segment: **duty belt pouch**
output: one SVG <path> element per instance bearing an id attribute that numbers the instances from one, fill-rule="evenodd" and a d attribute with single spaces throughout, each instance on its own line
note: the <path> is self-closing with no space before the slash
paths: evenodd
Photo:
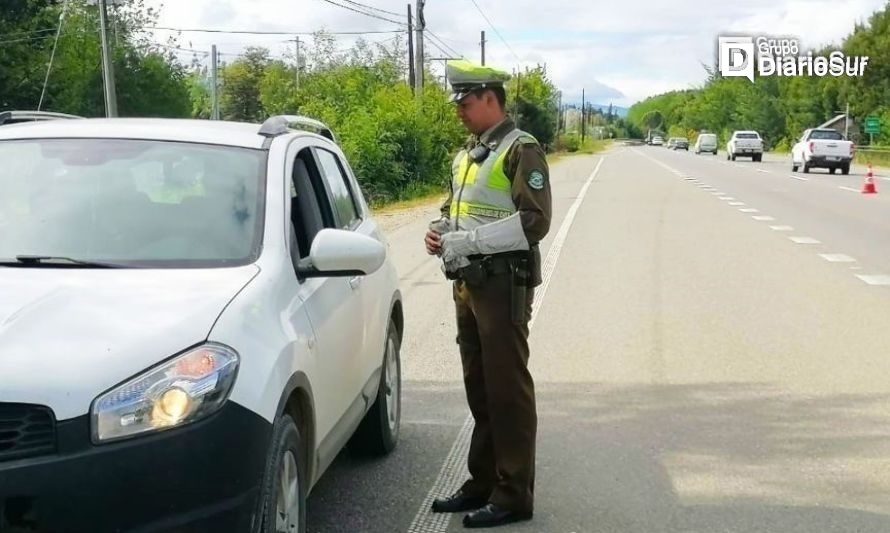
<path id="1" fill-rule="evenodd" d="M 460 269 L 460 278 L 469 286 L 476 286 L 476 287 L 484 285 L 488 278 L 487 272 L 483 261 L 477 261 L 475 260 L 470 262 L 470 264 Z"/>
<path id="2" fill-rule="evenodd" d="M 528 319 L 526 316 L 527 292 L 529 289 L 529 258 L 517 258 L 510 261 L 511 279 L 511 320 L 514 325 L 524 325 Z"/>

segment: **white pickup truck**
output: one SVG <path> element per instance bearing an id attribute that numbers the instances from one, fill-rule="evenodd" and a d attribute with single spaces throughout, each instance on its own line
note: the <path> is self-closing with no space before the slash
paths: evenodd
<path id="1" fill-rule="evenodd" d="M 738 156 L 747 157 L 751 157 L 752 161 L 758 162 L 762 160 L 763 150 L 763 142 L 758 132 L 754 131 L 734 131 L 726 146 L 727 155 L 727 159 L 735 161 Z"/>
<path id="2" fill-rule="evenodd" d="M 798 168 L 802 167 L 804 173 L 808 173 L 811 168 L 827 168 L 832 175 L 839 168 L 844 175 L 849 174 L 850 165 L 854 155 L 855 147 L 851 141 L 847 141 L 841 133 L 831 129 L 820 129 L 814 128 L 805 130 L 801 138 L 792 149 L 792 171 L 796 172 Z"/>

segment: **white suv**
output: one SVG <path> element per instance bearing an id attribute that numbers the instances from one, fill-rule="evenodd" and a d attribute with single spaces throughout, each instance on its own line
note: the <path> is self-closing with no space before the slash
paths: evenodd
<path id="1" fill-rule="evenodd" d="M 386 245 L 343 154 L 324 125 L 301 117 L 274 117 L 262 125 L 186 120 L 129 119 L 58 121 L 6 126 L 0 129 L 0 377 L 0 528 L 46 531 L 305 531 L 305 496 L 348 441 L 359 451 L 387 454 L 397 443 L 400 420 L 400 342 L 404 321 L 397 274 L 386 253 Z"/>

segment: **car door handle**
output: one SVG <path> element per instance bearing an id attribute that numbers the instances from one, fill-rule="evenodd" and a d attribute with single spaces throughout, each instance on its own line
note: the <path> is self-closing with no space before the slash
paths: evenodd
<path id="1" fill-rule="evenodd" d="M 357 277 L 350 278 L 348 281 L 350 287 L 354 290 L 358 289 L 361 284 L 363 278 L 359 276 L 355 276 Z"/>

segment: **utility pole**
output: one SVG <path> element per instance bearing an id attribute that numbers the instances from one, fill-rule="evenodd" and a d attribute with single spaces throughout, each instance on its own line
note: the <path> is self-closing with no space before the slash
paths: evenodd
<path id="1" fill-rule="evenodd" d="M 295 36 L 295 51 L 296 55 L 295 57 L 296 61 L 295 74 L 295 85 L 297 89 L 299 89 L 300 81 L 300 40 L 299 36 Z"/>
<path id="2" fill-rule="evenodd" d="M 425 74 L 424 61 L 424 38 L 423 34 L 425 27 L 425 21 L 423 12 L 425 0 L 417 0 L 416 11 L 416 31 L 415 82 L 417 99 L 421 99 L 423 91 Z"/>
<path id="3" fill-rule="evenodd" d="M 582 89 L 582 99 L 581 122 L 581 140 L 582 146 L 585 140 L 586 124 L 586 120 L 585 116 L 586 112 L 585 93 L 585 89 Z"/>
<path id="4" fill-rule="evenodd" d="M 560 134 L 562 126 L 563 115 L 562 106 L 562 91 L 558 91 L 558 102 L 557 123 L 557 127 L 556 132 L 557 136 Z"/>
<path id="5" fill-rule="evenodd" d="M 408 36 L 408 67 L 409 71 L 408 75 L 408 79 L 412 92 L 416 92 L 416 83 L 414 46 L 413 29 L 413 23 L 412 8 L 411 3 L 407 4 Z"/>
<path id="6" fill-rule="evenodd" d="M 486 33 L 483 29 L 481 32 L 481 39 L 480 43 L 481 47 L 481 65 L 485 66 L 486 62 Z"/>
<path id="7" fill-rule="evenodd" d="M 212 101 L 211 116 L 211 120 L 220 120 L 219 105 L 218 82 L 218 54 L 216 45 L 214 44 L 211 51 L 211 95 Z"/>
<path id="8" fill-rule="evenodd" d="M 116 95 L 113 65 L 109 47 L 107 32 L 107 11 L 106 0 L 98 0 L 98 6 L 100 23 L 104 86 L 106 117 L 115 117 L 118 115 L 117 108 Z"/>
<path id="9" fill-rule="evenodd" d="M 845 140 L 849 140 L 849 103 L 848 101 L 846 105 L 845 118 Z"/>

